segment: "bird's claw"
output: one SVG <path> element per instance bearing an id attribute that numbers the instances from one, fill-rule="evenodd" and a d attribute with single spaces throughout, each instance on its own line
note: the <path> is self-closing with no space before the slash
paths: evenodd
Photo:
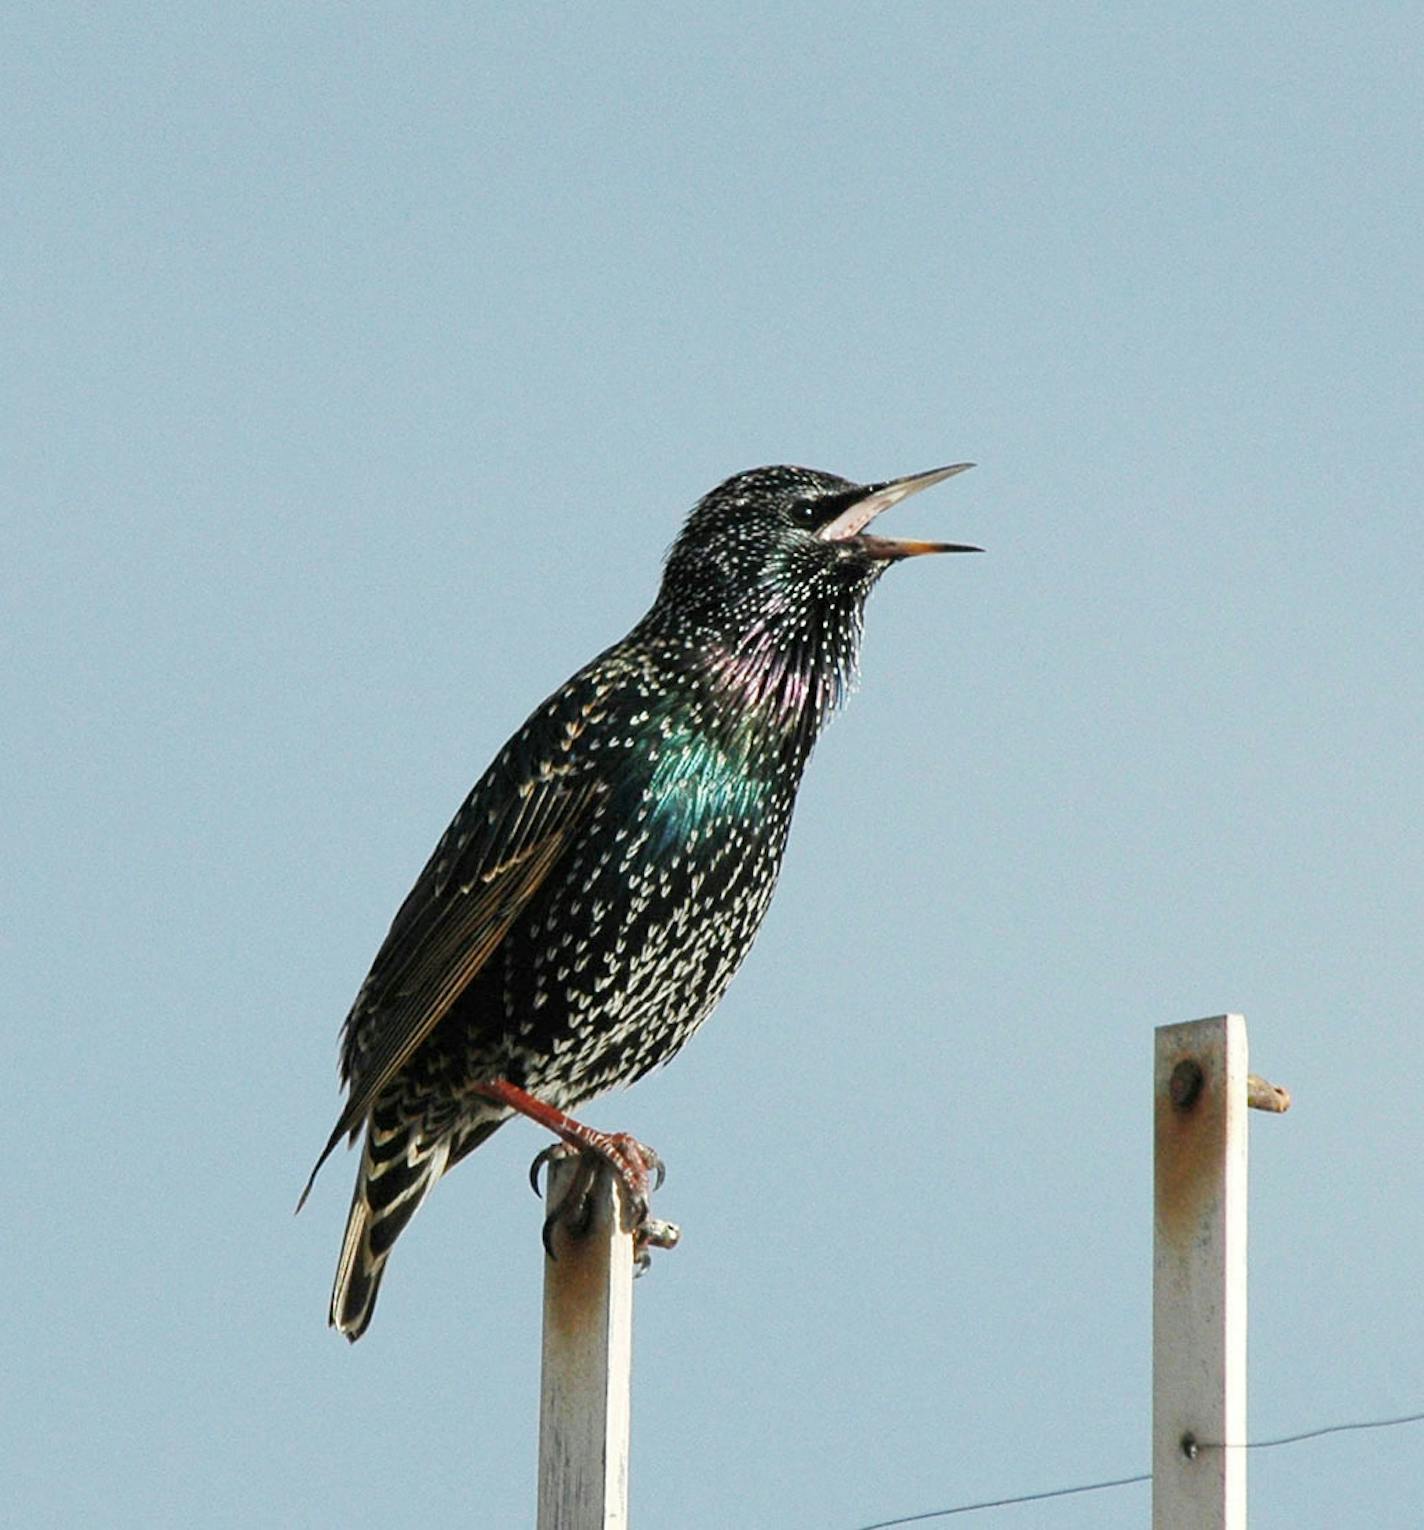
<path id="1" fill-rule="evenodd" d="M 536 1179 L 539 1166 L 574 1157 L 578 1160 L 577 1168 L 557 1202 L 550 1202 L 541 1232 L 543 1246 L 550 1259 L 557 1259 L 554 1243 L 555 1225 L 563 1224 L 570 1236 L 577 1238 L 587 1231 L 591 1221 L 593 1209 L 592 1191 L 602 1160 L 569 1145 L 558 1143 L 545 1150 L 536 1160 L 531 1172 Z"/>
<path id="2" fill-rule="evenodd" d="M 541 1195 L 540 1171 L 550 1169 L 554 1163 L 577 1157 L 581 1163 L 556 1203 L 550 1203 L 542 1230 L 542 1240 L 549 1258 L 555 1258 L 554 1227 L 561 1223 L 574 1238 L 587 1231 L 593 1210 L 592 1190 L 600 1167 L 606 1164 L 613 1170 L 625 1190 L 628 1218 L 634 1237 L 634 1260 L 638 1275 L 649 1267 L 652 1248 L 671 1249 L 680 1239 L 680 1230 L 673 1224 L 649 1216 L 649 1191 L 660 1189 L 666 1178 L 666 1165 L 657 1153 L 626 1133 L 589 1133 L 589 1140 L 576 1144 L 560 1140 L 536 1155 L 528 1174 L 535 1195 Z"/>
<path id="3" fill-rule="evenodd" d="M 562 1142 L 555 1142 L 536 1155 L 529 1168 L 529 1182 L 536 1197 L 544 1198 L 539 1181 L 540 1171 L 551 1167 L 554 1162 L 562 1160 L 581 1150 Z"/>

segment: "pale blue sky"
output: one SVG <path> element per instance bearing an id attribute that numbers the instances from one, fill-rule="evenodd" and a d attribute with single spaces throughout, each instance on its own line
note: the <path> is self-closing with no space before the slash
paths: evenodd
<path id="1" fill-rule="evenodd" d="M 863 689 L 817 751 L 764 937 L 718 1013 L 671 1069 L 584 1113 L 657 1145 L 671 1171 L 658 1205 L 685 1238 L 638 1289 L 633 1508 L 638 1530 L 837 1530 L 958 1501 L 1145 1470 L 1148 1461 L 1151 1028 L 1232 1008 L 1248 1014 L 1256 1065 L 1297 1092 L 1291 1117 L 1254 1123 L 1251 1420 L 1258 1435 L 1424 1406 L 1424 1132 L 1413 1096 L 1424 985 L 1422 458 L 1420 15 L 1408 5 L 781 5 L 773 7 L 101 6 L 9 6 L 0 45 L 5 84 L 5 822 L 3 1076 L 9 1088 L 1 1517 L 21 1525 L 526 1525 L 532 1494 L 541 1215 L 523 1179 L 541 1135 L 513 1126 L 446 1181 L 396 1251 L 372 1333 L 353 1351 L 323 1326 L 353 1161 L 339 1154 L 300 1220 L 290 1207 L 337 1111 L 336 1030 L 392 913 L 469 783 L 536 700 L 640 615 L 687 506 L 733 470 L 783 460 L 874 479 L 972 458 L 979 468 L 895 513 L 895 530 L 983 543 L 987 555 L 892 570 L 869 607 Z M 1413 1527 L 1424 1499 L 1424 1439 L 1405 1431 L 1329 1440 L 1253 1460 L 1253 1527 Z M 1145 1523 L 1145 1488 L 982 1516 L 975 1524 L 1113 1530 Z"/>

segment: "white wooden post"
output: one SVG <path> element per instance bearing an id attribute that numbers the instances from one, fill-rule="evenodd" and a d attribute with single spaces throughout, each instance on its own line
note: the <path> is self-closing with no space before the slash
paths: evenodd
<path id="1" fill-rule="evenodd" d="M 592 1216 L 587 1230 L 574 1238 L 559 1224 L 553 1234 L 556 1257 L 545 1259 L 537 1530 L 625 1530 L 628 1522 L 628 1475 L 632 1309 L 633 1245 L 622 1187 L 606 1166 L 600 1165 L 592 1190 Z M 547 1187 L 548 1205 L 556 1205 L 586 1160 L 571 1156 L 550 1162 Z"/>
<path id="2" fill-rule="evenodd" d="M 1242 1016 L 1229 1015 L 1157 1028 L 1155 1058 L 1155 1178 L 1153 1362 L 1153 1530 L 1246 1530 L 1246 1451 L 1219 1448 L 1246 1440 L 1248 1034 Z"/>

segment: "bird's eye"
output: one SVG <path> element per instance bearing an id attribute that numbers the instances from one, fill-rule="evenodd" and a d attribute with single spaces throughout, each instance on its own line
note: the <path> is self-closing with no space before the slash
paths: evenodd
<path id="1" fill-rule="evenodd" d="M 790 518 L 799 525 L 808 527 L 814 524 L 818 517 L 818 502 L 812 499 L 799 499 L 792 502 L 789 508 Z"/>

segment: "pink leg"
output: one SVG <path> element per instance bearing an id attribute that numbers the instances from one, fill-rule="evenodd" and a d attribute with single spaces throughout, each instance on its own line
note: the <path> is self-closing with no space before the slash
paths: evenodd
<path id="1" fill-rule="evenodd" d="M 677 1228 L 648 1217 L 650 1189 L 661 1186 L 665 1175 L 664 1165 L 656 1153 L 627 1133 L 608 1133 L 587 1126 L 508 1081 L 498 1080 L 475 1085 L 473 1091 L 512 1109 L 552 1131 L 571 1150 L 591 1154 L 610 1165 L 627 1190 L 635 1222 L 635 1250 L 641 1267 L 646 1267 L 648 1246 L 671 1247 L 677 1242 Z M 566 1202 L 551 1209 L 544 1230 L 545 1245 L 551 1254 L 550 1229 L 554 1220 L 566 1220 L 576 1229 L 587 1214 L 587 1198 L 592 1176 L 580 1178 Z M 559 1148 L 550 1148 L 536 1158 L 531 1170 L 531 1180 L 538 1191 L 538 1170 Z"/>

